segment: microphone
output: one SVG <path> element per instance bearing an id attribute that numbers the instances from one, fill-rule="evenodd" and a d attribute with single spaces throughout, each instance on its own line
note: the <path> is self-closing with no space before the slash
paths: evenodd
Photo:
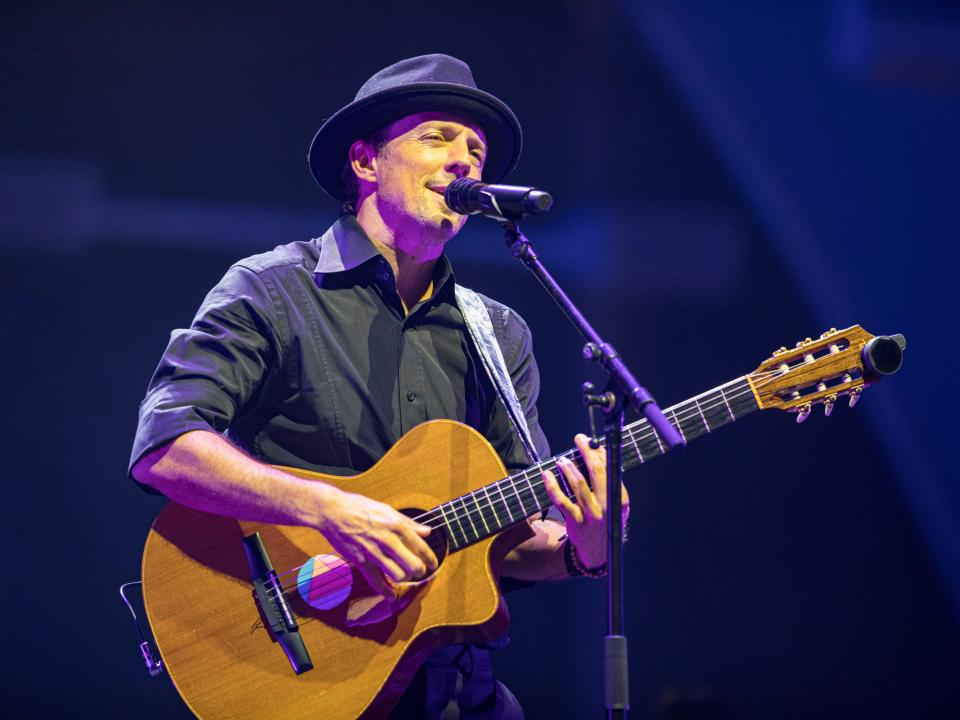
<path id="1" fill-rule="evenodd" d="M 546 212 L 552 207 L 553 199 L 549 193 L 532 187 L 489 184 L 466 178 L 459 178 L 448 185 L 444 193 L 445 202 L 451 209 L 460 214 L 471 215 L 480 213 L 499 220 L 516 220 L 526 215 Z"/>

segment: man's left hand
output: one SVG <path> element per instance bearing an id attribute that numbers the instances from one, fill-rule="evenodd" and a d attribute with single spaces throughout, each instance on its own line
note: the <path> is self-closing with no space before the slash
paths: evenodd
<path id="1" fill-rule="evenodd" d="M 554 474 L 550 470 L 543 473 L 544 486 L 552 502 L 558 507 L 565 519 L 568 538 L 581 562 L 588 569 L 599 568 L 607 562 L 607 469 L 605 448 L 591 449 L 587 435 L 579 434 L 574 439 L 582 457 L 589 476 L 589 485 L 574 463 L 563 458 L 557 464 L 567 484 L 574 493 L 575 503 L 563 493 Z M 629 514 L 629 496 L 625 487 L 621 484 L 622 519 L 625 527 Z"/>

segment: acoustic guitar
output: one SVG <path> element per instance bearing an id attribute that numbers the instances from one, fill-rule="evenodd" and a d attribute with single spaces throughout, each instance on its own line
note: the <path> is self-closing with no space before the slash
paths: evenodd
<path id="1" fill-rule="evenodd" d="M 492 447 L 475 430 L 453 421 L 439 420 L 422 424 L 405 435 L 372 469 L 352 477 L 334 477 L 292 468 L 282 468 L 298 477 L 325 482 L 381 501 L 435 528 L 428 539 L 441 564 L 428 579 L 401 585 L 397 601 L 382 600 L 314 529 L 234 520 L 168 502 L 152 526 L 144 550 L 142 572 L 145 609 L 164 664 L 176 688 L 193 713 L 202 718 L 381 718 L 388 714 L 422 662 L 440 645 L 495 639 L 507 629 L 508 611 L 498 588 L 498 572 L 504 555 L 531 534 L 527 520 L 551 505 L 540 478 L 542 469 L 555 469 L 559 455 L 523 471 L 508 474 Z M 875 337 L 855 326 L 798 343 L 795 349 L 780 348 L 754 371 L 664 410 L 687 443 L 758 410 L 773 408 L 795 412 L 800 422 L 820 403 L 828 415 L 842 396 L 853 406 L 866 386 L 900 368 L 905 341 L 902 335 Z M 664 445 L 645 419 L 624 427 L 623 464 L 625 471 L 664 454 Z M 581 465 L 578 453 L 570 449 L 561 455 Z"/>

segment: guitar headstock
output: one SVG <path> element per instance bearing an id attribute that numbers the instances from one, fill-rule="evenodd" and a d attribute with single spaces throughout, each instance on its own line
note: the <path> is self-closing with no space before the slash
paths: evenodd
<path id="1" fill-rule="evenodd" d="M 831 413 L 834 405 L 840 397 L 847 396 L 851 407 L 857 402 L 864 387 L 899 369 L 906 343 L 903 335 L 873 336 L 857 324 L 843 330 L 830 329 L 815 340 L 808 338 L 799 342 L 793 350 L 782 347 L 747 377 L 756 396 L 760 409 L 774 408 L 798 413 L 797 422 L 805 420 L 814 405 L 823 403 L 826 416 Z"/>

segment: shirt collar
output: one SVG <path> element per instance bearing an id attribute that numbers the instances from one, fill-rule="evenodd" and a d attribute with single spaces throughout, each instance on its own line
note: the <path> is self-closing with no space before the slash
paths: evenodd
<path id="1" fill-rule="evenodd" d="M 314 272 L 324 274 L 352 270 L 380 253 L 351 213 L 339 218 L 322 236 L 319 260 Z"/>
<path id="2" fill-rule="evenodd" d="M 314 273 L 326 274 L 351 270 L 380 255 L 379 251 L 359 224 L 355 215 L 347 214 L 340 217 L 321 237 L 320 257 Z M 442 254 L 439 259 L 434 280 L 436 291 L 448 285 L 455 283 L 452 267 L 446 255 Z"/>

